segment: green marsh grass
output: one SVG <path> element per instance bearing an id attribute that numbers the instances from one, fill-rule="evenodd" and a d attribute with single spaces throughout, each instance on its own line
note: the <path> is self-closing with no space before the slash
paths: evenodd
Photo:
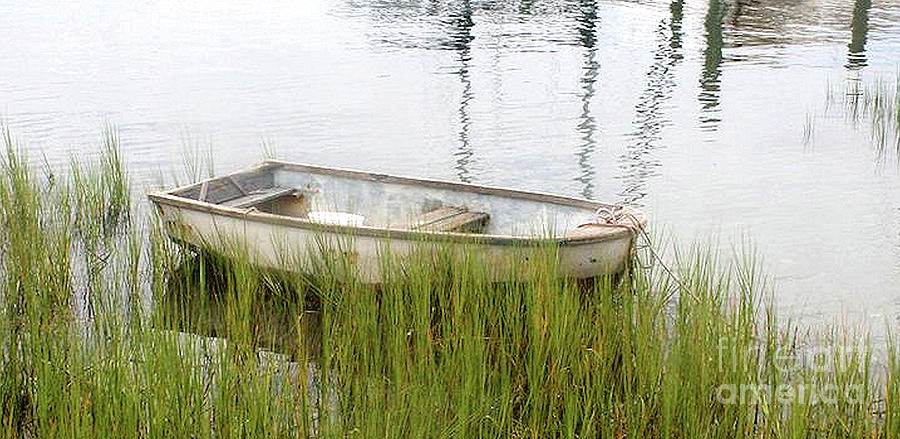
<path id="1" fill-rule="evenodd" d="M 896 154 L 900 153 L 900 70 L 899 68 L 894 79 L 878 76 L 867 81 L 860 78 L 851 79 L 842 84 L 828 84 L 826 99 L 826 109 L 836 104 L 846 117 L 856 123 L 865 122 L 869 125 L 870 135 L 878 156 L 883 157 L 888 153 L 892 152 Z M 888 148 L 893 146 L 893 151 Z"/>
<path id="2" fill-rule="evenodd" d="M 367 285 L 353 279 L 353 262 L 325 244 L 310 256 L 316 267 L 306 274 L 277 273 L 259 268 L 239 245 L 220 255 L 178 246 L 166 237 L 155 219 L 133 217 L 127 172 L 122 169 L 117 136 L 108 132 L 98 162 L 73 164 L 66 177 L 41 178 L 8 131 L 0 183 L 0 273 L 3 277 L 0 313 L 0 437 L 548 437 L 891 437 L 900 432 L 900 366 L 892 343 L 881 373 L 873 373 L 875 354 L 851 332 L 833 329 L 820 341 L 803 335 L 762 301 L 769 289 L 753 254 L 725 258 L 700 246 L 667 262 L 678 279 L 637 251 L 635 268 L 620 279 L 600 279 L 587 283 L 558 278 L 554 245 L 526 250 L 528 257 L 512 262 L 523 276 L 514 282 L 490 283 L 491 266 L 479 252 L 425 247 L 402 264 L 384 251 L 381 286 Z M 764 391 L 741 398 L 727 386 L 787 386 L 861 386 L 859 398 L 831 400 L 806 394 L 784 400 Z M 847 355 L 788 370 L 778 362 L 823 346 Z"/>

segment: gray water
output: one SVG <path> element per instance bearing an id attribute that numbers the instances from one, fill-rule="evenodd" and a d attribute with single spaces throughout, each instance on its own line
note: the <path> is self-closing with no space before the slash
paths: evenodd
<path id="1" fill-rule="evenodd" d="M 0 114 L 12 131 L 53 166 L 97 154 L 100 129 L 108 122 L 119 127 L 127 163 L 141 191 L 167 181 L 183 170 L 185 151 L 209 150 L 217 171 L 233 170 L 261 158 L 266 148 L 286 160 L 529 189 L 636 205 L 649 212 L 656 227 L 683 241 L 715 242 L 727 252 L 746 239 L 754 244 L 773 280 L 777 303 L 787 315 L 828 322 L 845 315 L 859 321 L 894 321 L 900 314 L 900 170 L 896 151 L 878 149 L 865 120 L 852 120 L 826 100 L 828 88 L 883 79 L 895 81 L 900 63 L 900 0 L 546 1 L 376 1 L 312 0 L 257 3 L 212 1 L 74 2 L 0 2 Z"/>

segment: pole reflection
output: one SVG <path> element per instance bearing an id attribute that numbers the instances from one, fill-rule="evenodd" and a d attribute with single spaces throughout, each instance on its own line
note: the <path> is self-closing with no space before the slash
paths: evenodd
<path id="1" fill-rule="evenodd" d="M 469 113 L 469 106 L 474 97 L 472 89 L 472 83 L 470 75 L 471 63 L 471 43 L 474 39 L 472 32 L 474 26 L 472 5 L 469 0 L 461 0 L 458 9 L 452 12 L 446 21 L 450 38 L 450 47 L 457 52 L 458 68 L 455 73 L 459 78 L 462 88 L 459 106 L 457 111 L 459 120 L 458 147 L 454 154 L 456 162 L 455 167 L 459 180 L 468 183 L 472 181 L 471 165 L 474 159 L 474 153 L 470 140 L 470 133 L 471 119 Z"/>
<path id="2" fill-rule="evenodd" d="M 595 84 L 599 74 L 600 65 L 597 60 L 596 37 L 598 24 L 597 2 L 593 0 L 582 0 L 577 4 L 578 12 L 575 18 L 578 25 L 579 43 L 584 49 L 584 59 L 580 81 L 581 112 L 577 129 L 581 136 L 581 142 L 576 152 L 580 173 L 575 180 L 582 185 L 581 196 L 589 199 L 593 198 L 595 171 L 592 161 L 593 156 L 597 148 L 597 141 L 595 137 L 597 125 L 590 109 L 591 102 L 595 94 Z"/>
<path id="3" fill-rule="evenodd" d="M 845 67 L 849 70 L 857 70 L 861 69 L 867 65 L 867 59 L 865 49 L 869 27 L 868 22 L 871 5 L 871 0 L 855 0 L 852 16 L 851 25 L 851 40 L 848 46 L 848 59 Z"/>
<path id="4" fill-rule="evenodd" d="M 670 120 L 664 111 L 664 103 L 669 100 L 676 85 L 674 78 L 674 68 L 681 61 L 683 5 L 683 0 L 677 0 L 670 3 L 670 16 L 668 20 L 661 21 L 656 32 L 659 41 L 654 54 L 653 62 L 645 76 L 647 81 L 645 89 L 639 98 L 635 108 L 635 118 L 632 124 L 634 129 L 620 161 L 623 170 L 624 190 L 620 195 L 625 204 L 637 205 L 647 192 L 646 186 L 649 179 L 657 174 L 657 168 L 661 165 L 652 154 L 658 145 L 663 128 L 670 124 Z"/>
<path id="5" fill-rule="evenodd" d="M 700 80 L 700 92 L 698 98 L 701 108 L 700 123 L 701 129 L 708 131 L 714 131 L 718 129 L 718 125 L 721 120 L 719 114 L 719 104 L 721 87 L 720 83 L 723 42 L 723 24 L 725 5 L 723 0 L 709 0 L 707 12 L 704 23 L 705 35 L 704 64 Z"/>

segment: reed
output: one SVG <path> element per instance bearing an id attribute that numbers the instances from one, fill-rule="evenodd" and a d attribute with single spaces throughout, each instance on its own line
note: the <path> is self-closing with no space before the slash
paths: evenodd
<path id="1" fill-rule="evenodd" d="M 855 123 L 864 122 L 868 124 L 872 141 L 878 156 L 883 157 L 889 153 L 900 154 L 900 70 L 898 70 L 894 79 L 878 76 L 866 81 L 861 78 L 856 78 L 849 80 L 842 84 L 834 84 L 829 81 L 826 96 L 826 111 L 836 105 L 841 110 L 845 117 Z"/>
<path id="2" fill-rule="evenodd" d="M 165 237 L 158 224 L 133 217 L 127 173 L 122 169 L 117 136 L 105 133 L 99 162 L 73 164 L 66 178 L 40 179 L 13 137 L 5 130 L 6 153 L 0 177 L 0 237 L 2 288 L 0 315 L 0 437 L 596 437 L 645 437 L 892 436 L 900 432 L 900 368 L 892 342 L 885 365 L 856 333 L 831 329 L 820 340 L 802 334 L 762 301 L 769 290 L 753 252 L 726 258 L 701 245 L 671 258 L 665 268 L 637 250 L 632 270 L 621 278 L 584 283 L 557 277 L 554 246 L 531 249 L 527 260 L 511 261 L 524 276 L 516 282 L 491 284 L 488 266 L 478 252 L 422 247 L 416 257 L 401 262 L 385 252 L 382 266 L 385 282 L 377 287 L 353 281 L 353 264 L 323 242 L 314 272 L 298 275 L 260 270 L 239 244 L 226 254 L 212 254 L 180 247 Z M 842 354 L 788 368 L 783 361 L 824 349 Z M 854 398 L 795 391 L 801 388 L 859 389 Z"/>

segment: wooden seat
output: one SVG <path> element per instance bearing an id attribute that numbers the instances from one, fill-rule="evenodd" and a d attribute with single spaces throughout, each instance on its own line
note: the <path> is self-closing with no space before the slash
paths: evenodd
<path id="1" fill-rule="evenodd" d="M 425 213 L 420 216 L 412 223 L 410 228 L 414 230 L 430 231 L 435 232 L 452 232 L 481 233 L 487 225 L 490 217 L 487 213 L 481 212 L 473 212 L 469 211 L 465 208 L 449 206 L 439 208 Z"/>
<path id="2" fill-rule="evenodd" d="M 231 199 L 221 203 L 221 205 L 238 208 L 248 208 L 274 200 L 295 193 L 295 188 L 277 187 L 270 187 L 272 188 L 263 189 L 249 192 L 239 197 Z"/>

